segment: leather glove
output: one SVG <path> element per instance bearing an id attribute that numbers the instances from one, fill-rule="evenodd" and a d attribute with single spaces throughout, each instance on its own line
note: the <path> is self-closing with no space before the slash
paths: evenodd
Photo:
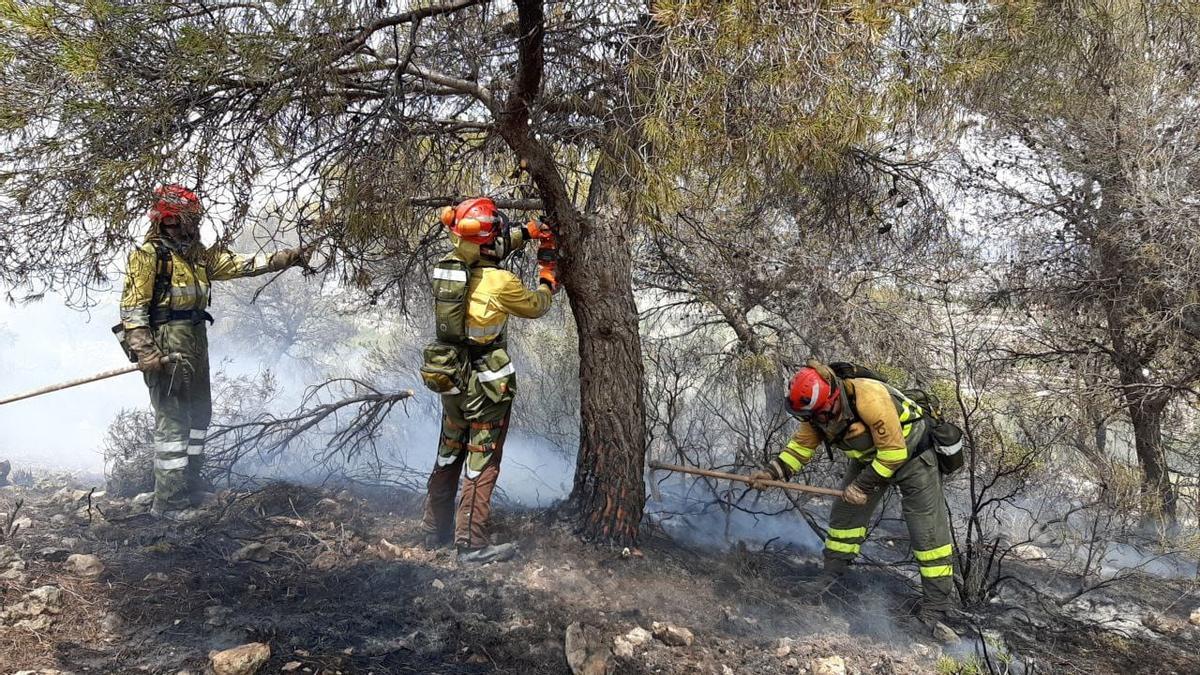
<path id="1" fill-rule="evenodd" d="M 769 486 L 762 485 L 762 481 L 776 480 L 777 479 L 775 475 L 769 471 L 764 469 L 760 469 L 751 473 L 748 477 L 751 482 L 749 484 L 752 489 L 761 490 L 765 489 Z"/>
<path id="2" fill-rule="evenodd" d="M 846 503 L 858 506 L 866 504 L 869 498 L 869 494 L 855 482 L 847 486 L 843 491 L 841 498 Z"/>
<path id="3" fill-rule="evenodd" d="M 312 253 L 312 246 L 306 246 L 304 247 L 285 249 L 278 251 L 272 255 L 269 262 L 269 266 L 274 270 L 282 270 L 294 266 L 308 266 Z"/>
<path id="4" fill-rule="evenodd" d="M 127 330 L 126 339 L 128 346 L 138 358 L 138 368 L 144 372 L 160 372 L 167 364 L 165 356 L 158 347 L 149 328 L 139 327 Z"/>
<path id="5" fill-rule="evenodd" d="M 881 485 L 881 480 L 872 468 L 866 466 L 852 482 L 843 491 L 842 500 L 850 504 L 861 505 L 866 503 L 870 497 Z"/>

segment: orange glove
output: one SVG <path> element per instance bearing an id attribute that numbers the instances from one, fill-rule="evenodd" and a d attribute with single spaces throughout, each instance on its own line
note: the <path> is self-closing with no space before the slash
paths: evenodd
<path id="1" fill-rule="evenodd" d="M 555 293 L 559 290 L 560 285 L 557 279 L 556 271 L 553 267 L 542 264 L 538 264 L 538 273 L 539 283 L 544 284 L 549 287 L 551 293 Z"/>

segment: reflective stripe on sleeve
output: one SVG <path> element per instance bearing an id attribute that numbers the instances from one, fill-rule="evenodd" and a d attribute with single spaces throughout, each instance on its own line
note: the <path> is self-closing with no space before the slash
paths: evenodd
<path id="1" fill-rule="evenodd" d="M 480 382 L 490 382 L 511 375 L 515 373 L 515 367 L 511 362 L 497 371 L 478 371 L 478 378 Z"/>
<path id="2" fill-rule="evenodd" d="M 434 268 L 433 273 L 433 278 L 439 280 L 461 282 L 466 282 L 468 278 L 467 272 L 462 270 L 457 270 L 438 268 Z"/>
<path id="3" fill-rule="evenodd" d="M 468 326 L 467 329 L 468 336 L 472 338 L 492 338 L 497 336 L 503 331 L 505 324 L 501 323 L 493 326 L 480 326 L 478 327 Z"/>
<path id="4" fill-rule="evenodd" d="M 896 471 L 877 460 L 872 462 L 871 466 L 882 478 L 891 478 Z"/>
<path id="5" fill-rule="evenodd" d="M 207 433 L 207 429 L 191 429 L 189 432 L 189 440 L 194 441 L 198 440 L 201 441 L 205 440 Z"/>
<path id="6" fill-rule="evenodd" d="M 832 538 L 842 539 L 865 538 L 867 534 L 867 527 L 859 527 L 846 529 L 832 528 L 828 529 L 828 536 Z"/>
<path id="7" fill-rule="evenodd" d="M 881 450 L 877 451 L 875 459 L 888 463 L 902 462 L 908 458 L 908 448 L 898 448 L 900 449 Z"/>
<path id="8" fill-rule="evenodd" d="M 186 451 L 187 443 L 186 441 L 168 441 L 156 443 L 156 452 L 160 454 L 179 453 L 183 453 Z"/>
<path id="9" fill-rule="evenodd" d="M 128 309 L 122 309 L 120 313 L 120 317 L 123 324 L 131 326 L 148 326 L 150 323 L 150 314 L 147 308 L 143 307 L 136 307 Z"/>

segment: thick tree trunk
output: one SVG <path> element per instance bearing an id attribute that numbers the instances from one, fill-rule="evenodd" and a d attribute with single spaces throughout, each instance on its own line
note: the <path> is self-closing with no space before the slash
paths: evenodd
<path id="1" fill-rule="evenodd" d="M 1168 466 L 1162 436 L 1163 412 L 1169 399 L 1169 394 L 1152 386 L 1146 377 L 1147 368 L 1130 347 L 1125 330 L 1126 323 L 1121 312 L 1120 301 L 1111 302 L 1107 315 L 1109 335 L 1113 346 L 1113 353 L 1122 386 L 1122 398 L 1129 413 L 1134 430 L 1135 452 L 1142 471 L 1142 494 L 1155 502 L 1156 515 L 1172 525 L 1176 519 L 1176 494 L 1170 482 Z"/>
<path id="2" fill-rule="evenodd" d="M 644 377 L 637 311 L 632 292 L 630 248 L 624 223 L 599 218 L 577 233 L 563 231 L 570 256 L 565 278 L 578 331 L 580 360 L 581 438 L 574 484 L 568 503 L 576 518 L 578 531 L 586 538 L 620 545 L 635 544 L 645 502 L 643 471 L 645 458 Z"/>
<path id="3" fill-rule="evenodd" d="M 577 328 L 580 355 L 581 429 L 576 475 L 568 505 L 576 520 L 577 530 L 585 539 L 619 545 L 635 544 L 645 503 L 644 470 L 645 449 L 644 378 L 637 312 L 632 287 L 630 246 L 627 223 L 583 213 L 573 202 L 549 147 L 534 135 L 529 128 L 530 105 L 540 93 L 543 62 L 544 14 L 541 0 L 518 0 L 518 67 L 507 101 L 492 103 L 498 131 L 519 158 L 536 185 L 550 222 L 557 226 L 561 248 L 560 279 L 571 300 Z"/>

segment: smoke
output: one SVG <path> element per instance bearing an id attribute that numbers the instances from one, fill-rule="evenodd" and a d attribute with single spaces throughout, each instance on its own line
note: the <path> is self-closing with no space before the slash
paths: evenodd
<path id="1" fill-rule="evenodd" d="M 788 503 L 754 493 L 748 495 L 745 486 L 721 485 L 722 494 L 714 495 L 705 482 L 687 477 L 651 475 L 648 480 L 659 481 L 646 505 L 646 516 L 672 537 L 689 544 L 709 548 L 721 548 L 740 541 L 754 549 L 770 544 L 773 548 L 788 548 L 798 553 L 817 554 L 824 544 L 795 509 L 787 509 Z"/>
<path id="2" fill-rule="evenodd" d="M 118 317 L 119 292 L 97 293 L 95 305 L 86 311 L 68 308 L 63 298 L 50 294 L 38 303 L 0 305 L 0 395 L 5 396 L 123 366 L 127 363 L 109 329 Z M 134 373 L 0 406 L 0 459 L 11 459 L 17 468 L 62 469 L 98 474 L 104 469 L 102 444 L 107 428 L 121 409 L 149 407 L 148 393 L 140 375 Z M 218 323 L 210 330 L 211 368 L 228 376 L 255 376 L 269 368 L 278 383 L 278 395 L 266 404 L 272 413 L 284 413 L 298 405 L 306 387 L 328 376 L 345 376 L 361 370 L 365 347 L 338 349 L 332 364 L 307 362 L 261 351 L 231 335 L 223 307 L 240 303 L 254 280 L 220 285 L 219 306 L 214 309 Z M 403 362 L 389 384 L 416 390 L 416 400 L 391 414 L 375 453 L 345 462 L 346 473 L 371 471 L 371 463 L 380 460 L 414 487 L 419 487 L 433 465 L 440 432 L 437 397 L 417 385 L 415 360 L 409 372 L 403 372 Z M 568 495 L 573 474 L 573 454 L 516 427 L 506 443 L 496 497 L 525 506 L 545 506 Z M 237 468 L 264 480 L 274 478 L 318 482 L 328 477 L 328 467 L 318 467 L 311 452 L 277 457 L 251 456 Z M 515 405 L 536 405 L 520 397 Z"/>
<path id="3" fill-rule="evenodd" d="M 98 295 L 98 304 L 89 311 L 69 310 L 60 297 L 48 295 L 44 301 L 22 305 L 0 303 L 0 397 L 128 365 L 109 328 L 118 319 L 117 293 Z M 15 465 L 99 472 L 104 467 L 100 445 L 109 422 L 122 407 L 146 407 L 149 398 L 139 375 L 131 374 L 0 406 L 0 456 L 13 459 Z"/>

